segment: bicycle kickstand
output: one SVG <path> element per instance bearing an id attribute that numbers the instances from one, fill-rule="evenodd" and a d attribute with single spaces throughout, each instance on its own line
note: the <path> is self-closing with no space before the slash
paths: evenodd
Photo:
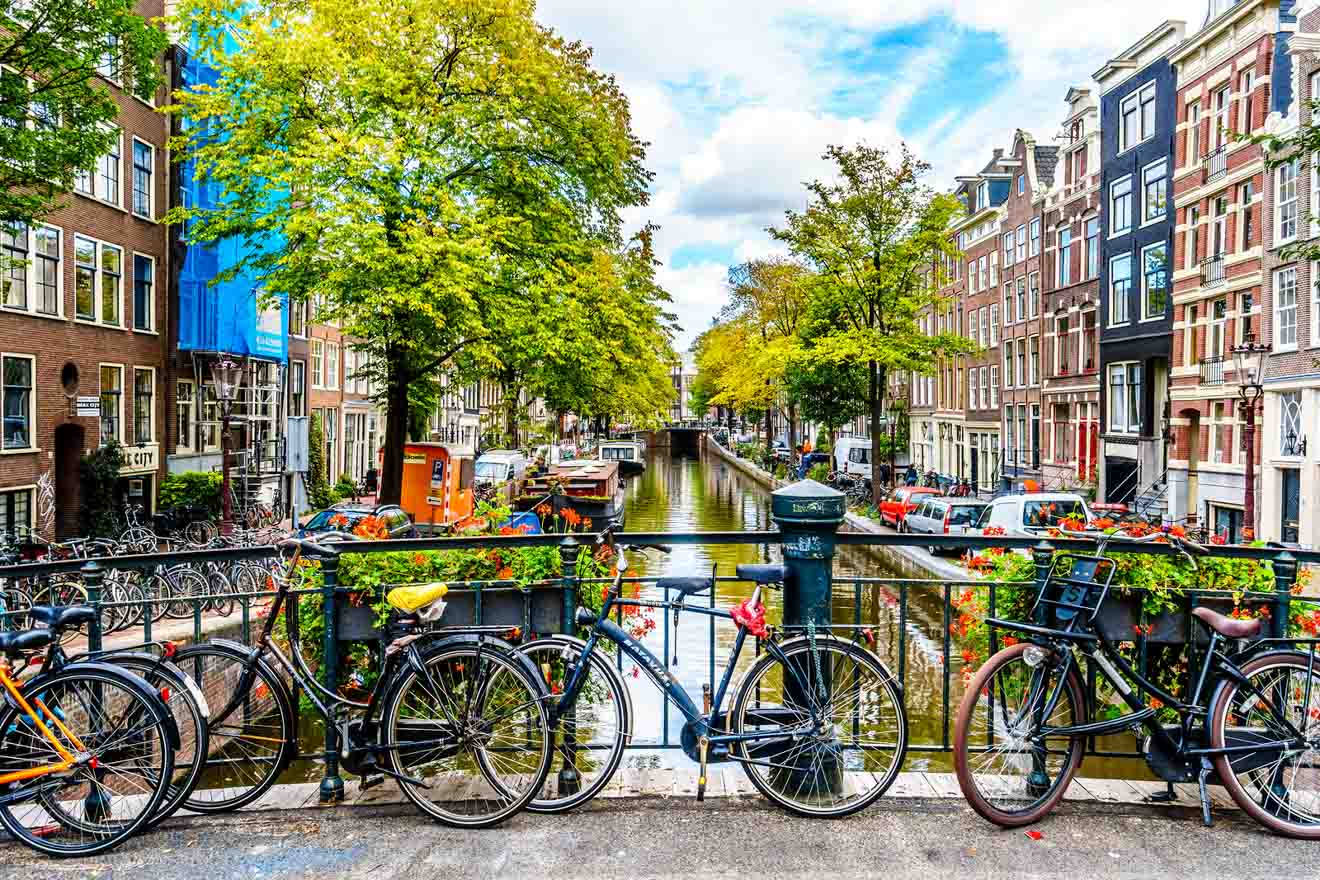
<path id="1" fill-rule="evenodd" d="M 1213 769 L 1210 760 L 1204 754 L 1201 758 L 1201 766 L 1198 776 L 1199 791 L 1201 806 L 1202 819 L 1205 827 L 1212 827 L 1213 823 L 1211 812 L 1211 804 L 1207 781 Z"/>
<path id="2" fill-rule="evenodd" d="M 1166 782 L 1166 790 L 1163 792 L 1159 792 L 1148 795 L 1144 800 L 1154 803 L 1170 803 L 1177 800 L 1177 794 L 1172 782 Z"/>
<path id="3" fill-rule="evenodd" d="M 704 802 L 704 797 L 707 781 L 707 761 L 708 739 L 703 736 L 699 741 L 698 745 L 699 753 L 699 771 L 697 791 L 697 802 Z"/>

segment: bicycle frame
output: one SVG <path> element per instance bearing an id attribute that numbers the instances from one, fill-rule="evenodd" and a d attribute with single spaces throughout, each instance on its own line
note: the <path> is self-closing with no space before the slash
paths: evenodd
<path id="1" fill-rule="evenodd" d="M 89 759 L 86 748 L 64 724 L 56 713 L 50 711 L 39 698 L 34 697 L 35 709 L 24 697 L 18 684 L 9 674 L 10 668 L 6 662 L 0 662 L 0 685 L 17 708 L 24 713 L 60 758 L 59 762 L 0 774 L 0 786 L 41 778 L 69 770 Z M 51 731 L 38 715 L 37 710 L 50 719 L 79 754 L 72 754 Z M 28 796 L 29 791 L 21 790 L 0 795 L 0 804 L 23 800 Z"/>

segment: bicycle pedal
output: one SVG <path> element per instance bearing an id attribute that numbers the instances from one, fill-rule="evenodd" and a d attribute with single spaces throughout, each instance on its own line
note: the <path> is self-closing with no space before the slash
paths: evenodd
<path id="1" fill-rule="evenodd" d="M 365 776 L 360 780 L 359 788 L 364 791 L 378 786 L 384 782 L 385 778 L 384 774 L 377 773 Z"/>

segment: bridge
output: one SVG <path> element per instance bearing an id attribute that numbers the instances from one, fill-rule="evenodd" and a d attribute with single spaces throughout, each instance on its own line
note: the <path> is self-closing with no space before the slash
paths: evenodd
<path id="1" fill-rule="evenodd" d="M 672 454 L 698 456 L 704 449 L 705 437 L 709 427 L 697 421 L 671 422 L 661 429 L 640 433 L 649 448 L 668 448 Z"/>

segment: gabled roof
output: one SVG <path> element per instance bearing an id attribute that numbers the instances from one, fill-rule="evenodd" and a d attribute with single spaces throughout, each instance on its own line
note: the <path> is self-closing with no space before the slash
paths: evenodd
<path id="1" fill-rule="evenodd" d="M 1053 185 L 1059 158 L 1060 147 L 1056 146 L 1036 146 L 1034 152 L 1034 158 L 1037 174 L 1038 184 L 1042 190 L 1049 190 Z"/>

